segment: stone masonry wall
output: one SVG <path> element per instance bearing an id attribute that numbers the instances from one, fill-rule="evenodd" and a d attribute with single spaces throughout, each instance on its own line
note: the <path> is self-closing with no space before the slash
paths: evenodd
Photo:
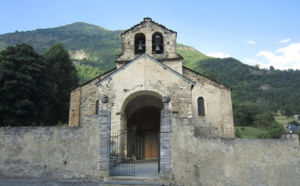
<path id="1" fill-rule="evenodd" d="M 184 75 L 196 83 L 192 91 L 192 100 L 194 124 L 194 136 L 204 136 L 225 137 L 234 138 L 234 130 L 232 106 L 230 89 L 221 84 L 217 83 L 206 78 L 188 69 L 184 68 Z M 199 97 L 204 97 L 205 116 L 198 116 L 198 106 L 197 101 Z"/>
<path id="2" fill-rule="evenodd" d="M 204 185 L 241 185 L 245 186 L 262 185 L 283 185 L 292 186 L 299 185 L 300 169 L 300 153 L 299 140 L 297 135 L 293 135 L 293 140 L 283 139 L 238 139 L 203 137 L 204 136 L 194 137 L 193 124 L 190 119 L 173 118 L 172 123 L 173 127 L 172 168 L 177 185 Z"/>
<path id="3" fill-rule="evenodd" d="M 100 100 L 100 96 L 101 97 L 95 84 L 102 79 L 114 72 L 114 70 L 112 70 L 94 79 L 88 83 L 81 86 L 71 92 L 70 110 L 69 117 L 69 126 L 83 126 L 83 121 L 85 116 L 88 115 L 92 115 L 96 114 L 96 104 L 97 100 Z"/>
<path id="4" fill-rule="evenodd" d="M 39 177 L 39 178 L 86 179 L 94 180 L 100 178 L 99 171 L 99 154 L 98 150 L 100 142 L 98 134 L 99 124 L 99 120 L 98 116 L 85 117 L 85 127 L 30 127 L 8 128 L 0 128 L 0 176 L 13 177 Z"/>

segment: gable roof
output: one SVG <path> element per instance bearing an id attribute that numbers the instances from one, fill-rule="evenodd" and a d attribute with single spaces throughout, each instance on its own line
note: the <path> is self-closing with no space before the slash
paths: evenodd
<path id="1" fill-rule="evenodd" d="M 151 60 L 155 63 L 161 66 L 166 70 L 170 71 L 172 73 L 185 81 L 190 84 L 194 86 L 196 83 L 188 79 L 176 71 L 169 67 L 165 65 L 158 61 L 146 54 L 143 54 L 138 57 L 130 62 L 126 64 L 109 75 L 103 79 L 96 83 L 97 86 L 107 79 L 113 76 L 118 73 L 118 72 L 123 70 L 138 60 L 144 57 L 145 57 Z"/>
<path id="2" fill-rule="evenodd" d="M 144 21 L 140 22 L 140 23 L 135 25 L 129 29 L 125 31 L 122 33 L 121 32 L 121 36 L 125 34 L 136 27 L 137 27 L 147 22 L 150 22 L 159 26 L 160 27 L 173 33 L 178 33 L 174 31 L 165 27 L 166 26 L 157 23 L 153 21 L 152 20 L 151 18 L 147 17 L 146 18 L 145 16 Z"/>
<path id="3" fill-rule="evenodd" d="M 201 76 L 206 77 L 204 78 L 208 79 L 213 82 L 226 87 L 227 88 L 232 90 L 233 89 L 229 86 L 221 83 L 206 76 L 202 74 L 191 69 L 187 67 L 183 66 L 183 69 L 185 69 L 194 73 Z"/>

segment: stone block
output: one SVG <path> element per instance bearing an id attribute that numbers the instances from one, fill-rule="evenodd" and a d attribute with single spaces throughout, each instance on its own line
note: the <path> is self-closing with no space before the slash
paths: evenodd
<path id="1" fill-rule="evenodd" d="M 164 133 L 168 132 L 172 132 L 172 126 L 169 124 L 164 124 L 163 126 L 162 124 L 160 128 L 161 132 L 166 132 Z"/>
<path id="2" fill-rule="evenodd" d="M 100 117 L 99 119 L 100 125 L 103 124 L 107 124 L 108 122 L 108 118 L 106 117 Z"/>
<path id="3" fill-rule="evenodd" d="M 100 146 L 99 149 L 99 154 L 108 154 L 108 147 L 106 146 Z"/>
<path id="4" fill-rule="evenodd" d="M 108 154 L 103 154 L 105 153 L 101 154 L 100 155 L 100 162 L 104 162 L 102 161 L 108 162 Z"/>
<path id="5" fill-rule="evenodd" d="M 171 173 L 172 172 L 171 165 L 172 164 L 162 163 L 160 165 L 160 169 L 161 173 Z"/>
<path id="6" fill-rule="evenodd" d="M 100 147 L 108 147 L 108 141 L 104 139 L 105 140 L 100 140 Z"/>
<path id="7" fill-rule="evenodd" d="M 167 163 L 171 164 L 171 155 L 170 154 L 166 155 L 162 155 L 161 153 L 160 158 L 160 163 Z"/>
<path id="8" fill-rule="evenodd" d="M 161 144 L 160 142 L 161 148 L 171 148 L 171 140 L 161 140 Z"/>
<path id="9" fill-rule="evenodd" d="M 160 139 L 163 140 L 170 140 L 172 136 L 172 134 L 168 132 L 167 133 L 161 132 L 160 135 Z"/>
<path id="10" fill-rule="evenodd" d="M 107 170 L 108 168 L 108 164 L 105 160 L 105 162 L 100 162 L 100 170 Z"/>
<path id="11" fill-rule="evenodd" d="M 100 117 L 106 117 L 110 115 L 110 111 L 108 110 L 101 110 L 99 114 Z"/>

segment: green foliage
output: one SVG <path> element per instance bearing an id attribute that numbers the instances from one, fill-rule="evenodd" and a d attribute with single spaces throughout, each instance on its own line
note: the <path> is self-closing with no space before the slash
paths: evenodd
<path id="1" fill-rule="evenodd" d="M 235 130 L 235 134 L 236 138 L 242 138 L 242 135 L 239 129 L 240 128 L 236 128 Z"/>
<path id="2" fill-rule="evenodd" d="M 46 64 L 43 59 L 31 46 L 25 44 L 21 44 L 14 47 L 10 46 L 8 47 L 0 53 L 0 108 L 0 126 L 9 126 L 32 125 L 42 125 L 45 118 L 45 107 L 47 104 L 48 97 L 47 92 L 49 85 L 47 81 Z"/>
<path id="3" fill-rule="evenodd" d="M 73 89 L 77 87 L 79 81 L 76 70 L 69 57 L 68 51 L 65 50 L 62 43 L 57 43 L 49 48 L 43 55 L 47 64 L 47 68 L 49 76 L 49 81 L 51 88 L 49 91 L 50 96 L 51 104 L 48 105 L 47 110 L 48 108 L 47 123 L 53 125 L 60 121 L 66 123 L 68 120 L 70 93 Z"/>
<path id="4" fill-rule="evenodd" d="M 267 132 L 257 137 L 261 138 L 265 138 L 270 139 L 268 138 L 277 139 L 281 138 L 282 133 L 285 133 L 285 129 L 283 125 L 275 121 L 276 122 L 272 122 L 274 123 L 269 127 Z"/>
<path id="5" fill-rule="evenodd" d="M 273 115 L 269 112 L 265 112 L 267 111 L 260 113 L 256 115 L 255 114 L 255 119 L 254 123 L 257 127 L 258 128 L 265 128 L 270 126 L 275 120 Z"/>
<path id="6" fill-rule="evenodd" d="M 300 92 L 300 70 L 274 70 L 260 69 L 256 67 L 248 66 L 233 58 L 218 59 L 214 58 L 209 58 L 198 61 L 194 65 L 194 70 L 202 73 L 206 71 L 215 74 L 218 81 L 232 88 L 232 98 L 235 103 L 250 102 L 266 107 L 270 112 L 276 112 L 279 110 L 283 110 L 286 116 L 290 116 L 294 114 L 300 113 L 300 94 L 295 94 L 295 92 Z"/>
<path id="7" fill-rule="evenodd" d="M 103 73 L 99 68 L 90 66 L 81 65 L 77 65 L 75 66 L 79 77 L 80 81 L 79 83 L 81 84 L 85 83 L 94 78 L 102 74 Z"/>
<path id="8" fill-rule="evenodd" d="M 259 129 L 255 127 L 239 127 L 235 126 L 235 130 L 238 129 L 239 129 L 242 136 L 242 138 L 253 139 L 257 138 L 257 136 L 258 136 L 268 131 L 265 129 Z"/>
<path id="9" fill-rule="evenodd" d="M 271 138 L 281 138 L 281 134 L 285 132 L 285 129 L 283 125 L 277 122 L 275 122 L 270 126 L 269 130 L 269 133 Z"/>
<path id="10" fill-rule="evenodd" d="M 198 51 L 192 47 L 181 44 L 177 44 L 176 52 L 180 55 L 184 57 L 183 62 L 184 66 L 185 66 L 191 69 L 195 69 L 197 65 L 198 62 L 202 60 L 211 58 Z"/>
<path id="11" fill-rule="evenodd" d="M 294 120 L 289 123 L 297 126 L 300 126 L 300 123 L 295 120 Z"/>

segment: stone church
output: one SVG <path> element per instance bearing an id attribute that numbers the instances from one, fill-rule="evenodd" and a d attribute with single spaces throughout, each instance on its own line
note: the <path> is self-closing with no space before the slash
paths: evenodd
<path id="1" fill-rule="evenodd" d="M 217 82 L 213 81 L 194 71 L 183 66 L 183 58 L 176 53 L 176 41 L 177 33 L 155 22 L 150 18 L 145 18 L 142 22 L 125 31 L 121 34 L 122 42 L 122 53 L 116 59 L 116 68 L 75 89 L 71 94 L 71 100 L 69 126 L 82 126 L 86 125 L 84 119 L 86 115 L 98 115 L 104 103 L 106 109 L 111 111 L 110 126 L 111 132 L 117 132 L 126 133 L 125 137 L 118 144 L 123 143 L 123 152 L 125 157 L 141 160 L 146 159 L 157 159 L 160 172 L 164 172 L 171 173 L 172 141 L 172 137 L 177 135 L 172 129 L 172 119 L 189 119 L 189 126 L 194 133 L 194 136 L 204 136 L 234 138 L 234 129 L 230 88 Z"/>
<path id="2" fill-rule="evenodd" d="M 71 104 L 70 111 L 69 126 L 84 126 L 84 115 L 90 115 L 97 114 L 101 105 L 101 99 L 105 96 L 109 97 L 108 108 L 111 112 L 111 126 L 113 131 L 128 129 L 136 129 L 143 130 L 146 139 L 150 139 L 160 131 L 160 113 L 164 106 L 163 97 L 169 97 L 169 108 L 172 112 L 172 117 L 183 118 L 191 118 L 193 122 L 192 126 L 196 135 L 212 136 L 219 137 L 234 137 L 233 119 L 232 112 L 231 93 L 230 88 L 217 82 L 213 81 L 198 73 L 183 66 L 183 58 L 176 53 L 176 41 L 177 33 L 155 22 L 150 18 L 143 18 L 145 20 L 121 34 L 122 42 L 122 49 L 123 53 L 116 58 L 116 67 L 91 81 L 75 89 L 71 94 Z"/>
<path id="3" fill-rule="evenodd" d="M 297 134 L 286 134 L 280 139 L 247 139 L 235 138 L 230 88 L 212 80 L 182 65 L 183 58 L 176 53 L 176 37 L 177 33 L 153 21 L 146 17 L 143 21 L 121 34 L 122 44 L 122 53 L 116 58 L 116 68 L 109 71 L 72 91 L 70 108 L 69 127 L 34 127 L 0 128 L 0 177 L 30 177 L 50 179 L 75 179 L 98 180 L 105 185 L 198 185 L 288 185 L 292 186 L 299 185 L 300 169 L 300 153 L 299 138 Z"/>

